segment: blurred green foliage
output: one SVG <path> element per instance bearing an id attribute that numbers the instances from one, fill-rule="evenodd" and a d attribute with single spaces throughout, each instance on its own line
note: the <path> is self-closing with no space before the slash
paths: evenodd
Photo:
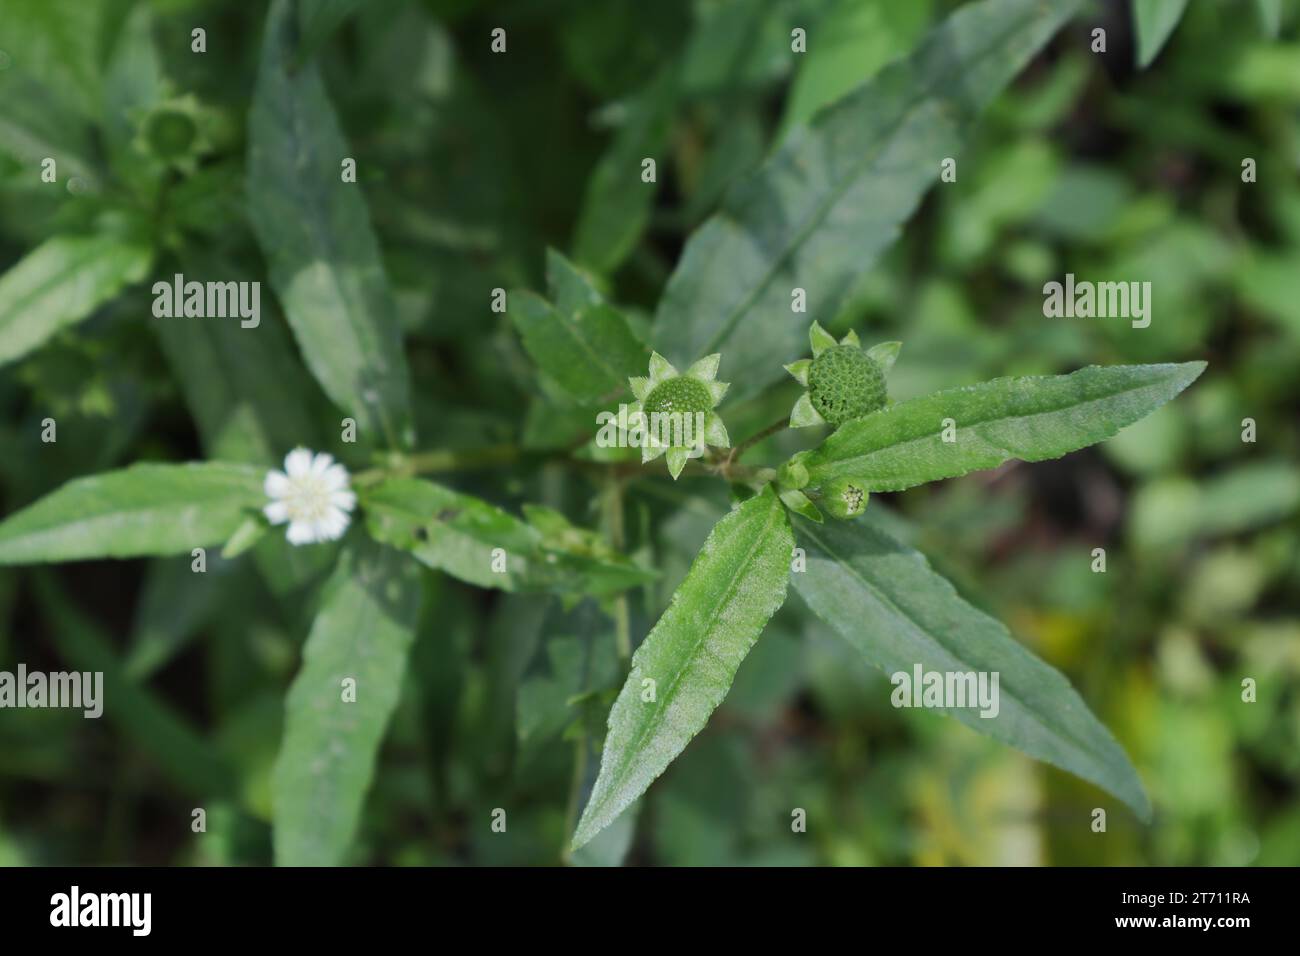
<path id="1" fill-rule="evenodd" d="M 1209 371 L 1189 394 L 1096 449 L 890 496 L 904 532 L 964 593 L 1069 678 L 1134 759 L 1157 810 L 1148 828 L 1089 786 L 932 714 L 889 707 L 888 684 L 792 599 L 745 662 L 721 711 L 624 823 L 610 856 L 585 851 L 574 862 L 704 864 L 1300 864 L 1300 15 L 1284 3 L 1280 22 L 1193 2 L 1149 67 L 1139 71 L 1129 3 L 1092 4 L 997 102 L 959 162 L 958 182 L 936 187 L 880 265 L 865 275 L 831 331 L 907 343 L 891 379 L 894 399 L 1007 374 L 1063 372 L 1086 364 L 1209 360 Z M 486 289 L 542 286 L 547 245 L 569 251 L 644 325 L 690 229 L 792 128 L 905 51 L 955 3 L 876 0 L 423 0 L 333 6 L 312 35 L 364 189 L 408 346 L 418 432 L 428 447 L 477 447 L 524 433 L 536 449 L 566 444 L 555 408 L 530 402 L 532 370 L 507 321 L 489 324 Z M 203 577 L 165 561 L 84 564 L 0 572 L 0 666 L 100 669 L 118 706 L 97 722 L 63 711 L 0 712 L 0 863 L 269 863 L 270 787 L 285 694 L 332 555 L 265 539 L 250 566 L 214 558 Z M 99 230 L 166 249 L 158 274 L 202 256 L 242 275 L 267 278 L 242 207 L 246 125 L 266 4 L 184 0 L 5 0 L 0 20 L 0 52 L 0 264 L 6 268 L 55 232 Z M 351 860 L 387 864 L 558 863 L 573 825 L 572 782 L 594 780 L 600 733 L 613 666 L 608 618 L 543 596 L 491 595 L 424 573 L 424 615 Z M 266 463 L 290 438 L 248 442 L 226 421 L 190 423 L 187 391 L 206 374 L 189 341 L 151 319 L 145 287 L 139 286 L 0 373 L 0 486 L 6 515 L 67 479 L 141 459 L 184 460 L 211 453 Z M 727 502 L 723 491 L 686 481 L 649 484 L 627 520 L 630 550 L 662 573 L 632 601 L 632 634 L 644 635 Z M 1043 318 L 1041 285 L 1063 275 L 1153 283 L 1153 324 L 1140 332 L 1122 321 Z M 505 504 L 540 500 L 588 526 L 600 519 L 593 488 L 527 463 L 458 478 L 463 489 Z M 158 118 L 129 106 L 154 76 L 201 132 L 186 163 L 157 153 Z M 297 352 L 244 356 L 225 344 L 233 419 L 247 390 L 306 378 Z M 747 434 L 791 407 L 794 385 L 728 409 L 732 434 Z M 293 441 L 336 432 L 327 408 L 294 406 Z M 658 189 L 637 189 L 640 156 L 658 156 Z M 807 28 L 808 53 L 790 55 L 791 27 Z M 1090 830 L 1092 807 L 1111 806 L 1105 835 Z M 39 180 L 43 156 L 59 160 L 58 185 Z M 208 809 L 208 833 L 190 833 L 191 807 Z M 488 828 L 494 807 L 510 808 L 507 835 Z M 58 444 L 39 442 L 45 416 L 59 419 Z M 508 29 L 509 55 L 491 53 L 489 33 Z M 193 27 L 207 29 L 207 53 L 190 52 Z M 1107 53 L 1089 51 L 1095 26 L 1107 29 Z M 790 832 L 794 807 L 807 810 L 808 833 Z M 1257 681 L 1257 702 L 1242 703 L 1242 678 Z M 1106 548 L 1106 574 L 1091 573 L 1095 547 Z"/>

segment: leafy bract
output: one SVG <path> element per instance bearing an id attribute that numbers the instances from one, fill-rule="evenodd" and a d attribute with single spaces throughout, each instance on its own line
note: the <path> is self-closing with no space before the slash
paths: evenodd
<path id="1" fill-rule="evenodd" d="M 672 361 L 687 363 L 702 355 L 723 351 L 730 366 L 747 370 L 733 388 L 733 398 L 750 396 L 781 375 L 781 365 L 801 351 L 801 334 L 810 318 L 828 325 L 861 274 L 894 239 L 939 171 L 942 159 L 958 154 L 972 120 L 1075 11 L 1075 0 L 1046 4 L 1033 0 L 984 0 L 964 6 L 933 31 L 911 57 L 895 62 L 858 89 L 821 112 L 809 126 L 796 128 L 781 147 L 752 175 L 736 183 L 727 194 L 719 212 L 693 233 L 659 304 L 652 345 Z M 808 316 L 791 321 L 792 289 L 806 290 Z"/>
<path id="2" fill-rule="evenodd" d="M 0 565 L 75 560 L 108 557 L 118 558 L 189 553 L 194 548 L 222 544 L 251 511 L 264 505 L 263 470 L 239 464 L 213 462 L 181 464 L 137 464 L 125 469 L 75 479 L 0 523 Z"/>
<path id="3" fill-rule="evenodd" d="M 143 279 L 150 265 L 151 255 L 148 247 L 117 236 L 57 236 L 47 240 L 28 254 L 0 277 L 0 365 L 12 361 L 40 346 L 60 329 L 88 318 L 94 310 L 114 297 L 126 286 Z"/>
<path id="4" fill-rule="evenodd" d="M 309 369 L 332 400 L 374 436 L 392 446 L 411 442 L 409 379 L 396 310 L 364 199 L 356 183 L 342 181 L 342 162 L 351 156 L 315 64 L 292 69 L 297 48 L 293 7 L 285 0 L 275 0 L 270 7 L 257 84 L 249 119 L 248 180 L 249 211 L 275 287 Z"/>
<path id="5" fill-rule="evenodd" d="M 894 491 L 995 466 L 1012 458 L 1035 461 L 1057 457 L 1108 438 L 1173 398 L 1200 375 L 1204 361 L 1178 364 L 1088 367 L 1064 376 L 1010 377 L 943 391 L 888 407 L 845 424 L 802 460 L 814 486 L 843 475 L 861 483 L 866 491 Z"/>
<path id="6" fill-rule="evenodd" d="M 664 614 L 633 656 L 631 671 L 610 713 L 600 772 L 573 839 L 575 849 L 587 843 L 634 802 L 698 733 L 725 696 L 740 664 L 771 617 L 784 601 L 794 539 L 784 507 L 770 487 L 721 519 L 711 532 Z"/>
<path id="7" fill-rule="evenodd" d="M 274 850 L 278 865 L 332 865 L 340 862 L 350 844 L 373 773 L 378 749 L 398 699 L 419 612 L 421 596 L 418 567 L 403 554 L 364 539 L 343 550 L 303 649 L 303 664 L 288 693 L 284 737 L 274 773 Z"/>
<path id="8" fill-rule="evenodd" d="M 1187 0 L 1133 0 L 1133 16 L 1137 42 L 1136 56 L 1139 67 L 1145 68 L 1155 59 L 1182 18 L 1187 5 Z"/>
<path id="9" fill-rule="evenodd" d="M 911 677 L 917 664 L 926 672 L 999 674 L 997 716 L 981 716 L 980 708 L 953 708 L 945 711 L 970 727 L 1090 781 L 1117 796 L 1147 821 L 1151 808 L 1136 773 L 1116 741 L 1091 713 L 1065 677 L 1017 643 L 1001 623 L 964 601 L 946 579 L 934 572 L 921 554 L 887 535 L 870 509 L 860 520 L 819 525 L 796 518 L 799 540 L 807 555 L 806 572 L 794 575 L 795 587 L 811 609 L 857 649 L 868 663 L 891 675 L 902 671 Z"/>

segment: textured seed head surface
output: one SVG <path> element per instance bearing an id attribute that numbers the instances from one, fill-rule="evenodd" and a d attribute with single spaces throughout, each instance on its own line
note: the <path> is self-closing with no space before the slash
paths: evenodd
<path id="1" fill-rule="evenodd" d="M 831 482 L 824 490 L 824 506 L 833 518 L 846 519 L 857 517 L 865 511 L 869 496 L 865 489 L 851 479 L 841 478 Z"/>
<path id="2" fill-rule="evenodd" d="M 809 396 L 813 406 L 827 422 L 836 425 L 861 417 L 883 407 L 886 400 L 886 389 L 884 376 L 878 365 L 859 348 L 851 345 L 841 345 L 827 349 L 815 358 L 809 372 Z"/>
<path id="3" fill-rule="evenodd" d="M 682 413 L 689 414 L 709 412 L 713 406 L 712 396 L 707 386 L 695 378 L 684 376 L 678 376 L 663 381 L 648 394 L 643 404 L 643 409 L 646 415 L 652 415 L 658 413 Z"/>

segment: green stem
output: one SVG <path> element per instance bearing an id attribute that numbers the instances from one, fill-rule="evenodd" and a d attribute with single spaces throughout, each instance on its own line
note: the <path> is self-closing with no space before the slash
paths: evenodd
<path id="1" fill-rule="evenodd" d="M 496 445 L 470 449 L 439 449 L 398 457 L 390 467 L 374 468 L 359 472 L 353 479 L 354 484 L 365 485 L 390 477 L 468 470 L 515 462 L 520 456 L 519 449 L 513 445 Z"/>
<path id="2" fill-rule="evenodd" d="M 605 492 L 603 499 L 603 515 L 608 542 L 616 553 L 622 553 L 625 542 L 623 503 L 623 481 L 618 475 L 611 475 L 606 479 Z M 616 634 L 616 647 L 620 661 L 626 666 L 631 659 L 630 617 L 626 592 L 621 592 L 614 598 L 613 606 Z"/>
<path id="3" fill-rule="evenodd" d="M 733 448 L 724 461 L 722 467 L 723 474 L 729 477 L 731 473 L 732 467 L 747 450 L 769 437 L 788 427 L 789 420 L 788 416 L 771 423 Z"/>

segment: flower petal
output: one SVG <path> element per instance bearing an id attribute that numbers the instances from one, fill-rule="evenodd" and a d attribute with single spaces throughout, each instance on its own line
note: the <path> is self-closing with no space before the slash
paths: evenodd
<path id="1" fill-rule="evenodd" d="M 666 447 L 657 443 L 652 444 L 648 442 L 642 446 L 642 462 L 643 464 L 654 460 L 665 453 Z"/>
<path id="2" fill-rule="evenodd" d="M 719 366 L 721 357 L 721 353 L 714 353 L 698 360 L 689 367 L 686 374 L 704 381 L 711 381 L 715 379 Z"/>
<path id="3" fill-rule="evenodd" d="M 271 498 L 281 498 L 289 492 L 291 486 L 289 477 L 283 472 L 276 470 L 272 470 L 267 473 L 264 483 L 264 493 Z"/>
<path id="4" fill-rule="evenodd" d="M 348 490 L 339 490 L 331 493 L 329 499 L 332 506 L 345 512 L 350 512 L 355 508 L 356 502 L 356 495 L 352 492 Z"/>
<path id="5" fill-rule="evenodd" d="M 790 421 L 790 428 L 798 428 L 824 424 L 825 420 L 814 408 L 807 392 L 804 392 L 798 400 L 792 410 Z"/>
<path id="6" fill-rule="evenodd" d="M 725 394 L 729 387 L 730 383 L 714 381 L 710 381 L 705 384 L 709 389 L 713 406 L 717 405 Z"/>
<path id="7" fill-rule="evenodd" d="M 285 456 L 285 472 L 289 478 L 302 477 L 310 472 L 313 459 L 313 453 L 304 447 L 297 447 Z"/>
<path id="8" fill-rule="evenodd" d="M 319 540 L 335 540 L 341 537 L 346 530 L 350 522 L 348 514 L 336 507 L 331 507 L 326 515 L 317 525 Z"/>
<path id="9" fill-rule="evenodd" d="M 857 334 L 855 330 L 850 330 L 841 338 L 840 343 L 842 345 L 850 345 L 856 347 L 860 347 L 860 342 Z"/>
<path id="10" fill-rule="evenodd" d="M 306 521 L 292 521 L 289 525 L 286 535 L 288 541 L 295 546 L 312 543 L 317 540 L 315 523 Z"/>
<path id="11" fill-rule="evenodd" d="M 263 508 L 263 512 L 270 523 L 274 525 L 278 525 L 287 521 L 289 517 L 287 503 L 277 500 L 267 505 Z"/>
<path id="12" fill-rule="evenodd" d="M 312 474 L 318 476 L 323 476 L 330 469 L 334 462 L 333 456 L 327 453 L 317 453 L 312 460 L 311 469 Z"/>
<path id="13" fill-rule="evenodd" d="M 812 359 L 802 359 L 784 366 L 784 368 L 804 387 L 808 387 L 808 374 L 812 363 Z"/>
<path id="14" fill-rule="evenodd" d="M 330 491 L 347 490 L 349 483 L 349 473 L 343 465 L 336 463 L 329 466 L 322 475 L 325 487 Z"/>

